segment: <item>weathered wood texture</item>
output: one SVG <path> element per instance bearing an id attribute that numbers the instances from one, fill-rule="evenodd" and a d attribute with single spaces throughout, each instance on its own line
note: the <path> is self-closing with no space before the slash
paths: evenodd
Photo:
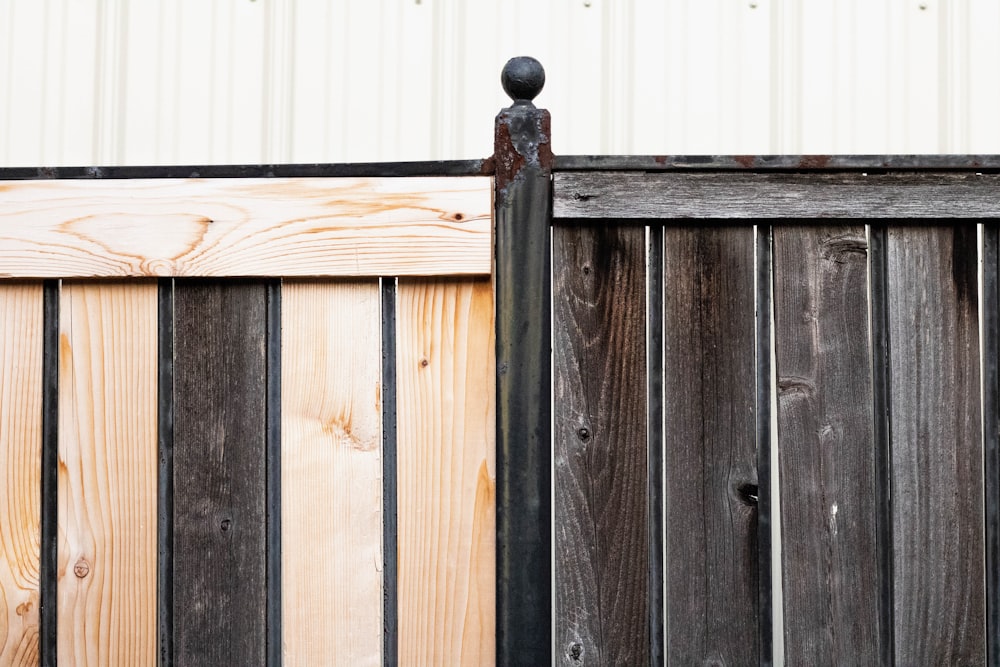
<path id="1" fill-rule="evenodd" d="M 666 653 L 669 664 L 754 664 L 757 660 L 757 551 L 755 397 L 754 229 L 748 226 L 740 228 L 669 227 L 665 228 L 664 377 L 666 512 Z"/>
<path id="2" fill-rule="evenodd" d="M 891 424 L 896 658 L 899 665 L 971 665 L 985 662 L 983 495 L 978 314 L 977 237 L 975 228 L 893 226 L 888 233 Z"/>
<path id="3" fill-rule="evenodd" d="M 298 179 L 181 179 L 0 181 L 0 277 L 231 276 L 322 276 L 489 274 L 491 259 L 491 179 L 484 177 L 457 178 Z"/>
<path id="4" fill-rule="evenodd" d="M 879 574 L 876 540 L 876 505 L 872 388 L 872 360 L 868 337 L 867 243 L 864 225 L 774 227 L 775 349 L 777 368 L 778 434 L 780 476 L 785 659 L 791 664 L 816 665 L 877 664 L 880 655 Z"/>
<path id="5" fill-rule="evenodd" d="M 397 390 L 398 468 L 398 646 L 400 665 L 491 665 L 495 658 L 495 451 L 493 310 L 491 282 L 484 280 L 400 280 L 398 293 Z"/>
<path id="6" fill-rule="evenodd" d="M 39 664 L 40 544 L 41 491 L 40 486 L 41 434 L 43 293 L 40 283 L 0 284 L 0 664 L 19 667 Z"/>
<path id="7" fill-rule="evenodd" d="M 154 282 L 134 283 L 63 283 L 60 299 L 59 402 L 59 508 L 58 656 L 60 663 L 78 665 L 130 665 L 154 663 L 156 652 L 157 375 L 157 289 Z"/>
<path id="8" fill-rule="evenodd" d="M 901 173 L 866 174 L 860 173 L 694 173 L 564 172 L 554 175 L 553 213 L 556 218 L 609 218 L 624 217 L 636 219 L 705 218 L 902 218 L 959 218 L 1000 217 L 1000 174 L 977 174 L 973 172 Z"/>
<path id="9" fill-rule="evenodd" d="M 646 429 L 645 280 L 645 230 L 639 227 L 557 227 L 553 231 L 554 466 L 555 494 L 555 661 L 564 665 L 642 665 L 649 661 Z"/>
<path id="10" fill-rule="evenodd" d="M 262 665 L 265 653 L 265 490 L 266 284 L 253 281 L 178 281 L 175 287 L 174 422 L 174 657 L 178 665 L 211 664 Z"/>
<path id="11" fill-rule="evenodd" d="M 350 282 L 323 282 L 285 281 L 282 288 L 282 528 L 283 659 L 285 665 L 339 664 L 378 667 L 381 663 L 382 627 L 382 490 L 380 387 L 381 372 L 379 288 L 376 280 Z"/>

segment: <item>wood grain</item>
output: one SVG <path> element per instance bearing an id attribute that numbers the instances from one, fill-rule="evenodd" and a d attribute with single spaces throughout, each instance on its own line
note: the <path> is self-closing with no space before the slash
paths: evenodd
<path id="1" fill-rule="evenodd" d="M 491 180 L 486 177 L 445 178 L 339 178 L 66 180 L 0 181 L 0 277 L 231 276 L 325 276 L 489 274 L 491 258 Z"/>
<path id="2" fill-rule="evenodd" d="M 645 230 L 637 227 L 559 227 L 553 231 L 553 288 L 555 544 L 555 662 L 562 665 L 641 665 L 649 662 L 646 426 L 645 281 Z"/>
<path id="3" fill-rule="evenodd" d="M 282 534 L 284 665 L 381 665 L 382 623 L 382 485 L 380 388 L 381 371 L 379 290 L 377 281 L 323 282 L 285 281 L 282 288 Z"/>
<path id="4" fill-rule="evenodd" d="M 42 352 L 43 302 L 42 287 L 40 283 L 10 283 L 0 285 L 0 664 L 18 667 L 39 664 L 40 544 Z"/>
<path id="5" fill-rule="evenodd" d="M 869 327 L 867 240 L 864 225 L 837 226 L 778 226 L 773 229 L 779 459 L 781 491 L 785 659 L 791 664 L 821 665 L 878 664 L 880 654 L 879 575 L 876 533 L 875 453 L 871 350 L 866 333 Z"/>
<path id="6" fill-rule="evenodd" d="M 664 376 L 666 515 L 666 653 L 669 664 L 754 664 L 757 660 L 757 542 L 755 405 L 754 233 L 752 227 L 665 227 Z"/>
<path id="7" fill-rule="evenodd" d="M 556 218 L 622 218 L 645 219 L 698 218 L 967 218 L 1000 217 L 1000 174 L 978 174 L 970 172 L 822 173 L 743 173 L 735 172 L 709 173 L 561 172 L 554 175 L 553 213 Z"/>
<path id="8" fill-rule="evenodd" d="M 130 665 L 154 663 L 156 652 L 157 408 L 157 286 L 151 281 L 127 283 L 63 283 L 60 299 L 59 418 L 59 473 L 58 660 L 64 665 Z"/>
<path id="9" fill-rule="evenodd" d="M 175 286 L 174 405 L 174 657 L 178 665 L 263 665 L 265 656 L 266 554 L 265 494 L 266 284 L 258 281 L 178 281 Z"/>
<path id="10" fill-rule="evenodd" d="M 400 665 L 491 665 L 495 659 L 495 443 L 493 311 L 491 282 L 484 280 L 400 280 L 398 289 L 397 394 L 398 465 L 398 646 Z"/>
<path id="11" fill-rule="evenodd" d="M 972 665 L 985 663 L 983 495 L 979 354 L 977 234 L 975 228 L 891 226 L 888 231 L 888 265 L 893 517 L 896 663 L 908 665 Z"/>

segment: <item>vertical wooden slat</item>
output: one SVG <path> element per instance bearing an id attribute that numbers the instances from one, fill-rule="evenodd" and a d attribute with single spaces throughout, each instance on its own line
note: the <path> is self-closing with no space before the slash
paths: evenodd
<path id="1" fill-rule="evenodd" d="M 495 572 L 494 365 L 491 285 L 486 280 L 399 280 L 397 392 L 398 455 L 398 538 L 399 660 L 406 665 L 490 665 L 495 659 Z"/>
<path id="2" fill-rule="evenodd" d="M 577 665 L 645 664 L 649 661 L 647 489 L 646 447 L 645 256 L 644 230 L 640 227 L 558 227 L 553 231 L 554 436 L 556 600 L 555 663 Z"/>
<path id="3" fill-rule="evenodd" d="M 334 664 L 379 666 L 381 661 L 382 625 L 381 571 L 382 555 L 382 520 L 380 390 L 380 317 L 377 281 L 331 282 L 285 281 L 282 291 L 282 485 L 284 492 L 282 501 L 284 665 Z"/>
<path id="4" fill-rule="evenodd" d="M 39 664 L 39 607 L 41 484 L 40 468 L 42 435 L 41 425 L 43 294 L 41 283 L 0 284 L 0 664 L 19 667 Z"/>
<path id="5" fill-rule="evenodd" d="M 868 339 L 867 241 L 864 225 L 844 226 L 779 226 L 774 229 L 775 333 L 778 397 L 778 439 L 781 491 L 785 658 L 791 664 L 876 664 L 880 657 L 878 556 L 876 538 L 875 450 L 873 428 L 871 354 Z"/>
<path id="6" fill-rule="evenodd" d="M 758 655 L 755 399 L 754 228 L 748 227 L 670 227 L 665 230 L 665 368 L 667 626 L 666 651 L 670 664 L 753 664 Z"/>
<path id="7" fill-rule="evenodd" d="M 58 653 L 60 663 L 80 665 L 129 665 L 153 663 L 156 654 L 157 406 L 157 289 L 155 283 L 145 281 L 129 283 L 63 283 L 60 308 L 59 449 L 60 460 L 59 485 L 60 574 L 58 588 Z"/>
<path id="8" fill-rule="evenodd" d="M 983 497 L 978 312 L 977 234 L 974 226 L 948 227 L 890 227 L 888 236 L 893 474 L 892 482 L 894 554 L 896 659 L 899 664 L 982 664 L 985 660 Z"/>
<path id="9" fill-rule="evenodd" d="M 264 664 L 266 635 L 265 526 L 266 390 L 266 283 L 249 281 L 175 281 L 174 452 L 174 653 L 177 664 Z"/>

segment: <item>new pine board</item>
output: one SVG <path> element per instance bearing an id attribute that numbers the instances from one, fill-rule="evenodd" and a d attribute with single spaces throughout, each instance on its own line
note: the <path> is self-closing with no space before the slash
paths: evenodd
<path id="1" fill-rule="evenodd" d="M 554 463 L 555 502 L 555 663 L 562 665 L 641 665 L 649 662 L 646 412 L 646 355 L 645 230 L 640 227 L 556 227 L 553 231 Z"/>
<path id="2" fill-rule="evenodd" d="M 888 233 L 888 265 L 893 534 L 896 662 L 903 665 L 985 664 L 985 639 L 983 491 L 983 453 L 981 439 L 977 236 L 975 228 L 889 226 Z"/>
<path id="3" fill-rule="evenodd" d="M 495 387 L 492 289 L 489 280 L 400 279 L 398 288 L 397 347 L 398 603 L 398 648 L 400 665 L 491 665 L 495 659 Z"/>
<path id="4" fill-rule="evenodd" d="M 664 306 L 665 520 L 666 623 L 665 652 L 669 664 L 755 664 L 758 656 L 757 625 L 757 509 L 752 496 L 756 496 L 754 229 L 748 227 L 665 227 L 664 232 Z"/>
<path id="5" fill-rule="evenodd" d="M 40 283 L 9 283 L 0 285 L 0 664 L 22 667 L 39 664 L 40 543 L 42 410 L 42 361 L 43 291 Z"/>
<path id="6" fill-rule="evenodd" d="M 335 664 L 379 667 L 381 663 L 382 627 L 382 484 L 380 310 L 378 281 L 366 280 L 354 282 L 284 281 L 282 288 L 282 525 L 283 658 L 285 666 Z"/>
<path id="7" fill-rule="evenodd" d="M 61 664 L 84 665 L 130 665 L 154 663 L 156 654 L 157 406 L 157 286 L 151 281 L 127 283 L 63 283 L 60 296 L 59 403 L 59 567 L 57 629 L 58 657 Z"/>
<path id="8" fill-rule="evenodd" d="M 879 560 L 876 542 L 876 515 L 885 509 L 876 506 L 875 455 L 871 349 L 868 342 L 869 317 L 867 244 L 864 224 L 829 226 L 777 226 L 773 229 L 775 346 L 777 381 L 778 448 L 780 476 L 785 659 L 791 664 L 877 664 L 881 656 L 879 601 Z"/>
<path id="9" fill-rule="evenodd" d="M 174 300 L 174 542 L 173 579 L 174 657 L 177 665 L 264 665 L 266 642 L 266 556 L 265 483 L 266 438 L 265 425 L 267 286 L 263 281 L 228 281 L 176 281 Z"/>
<path id="10" fill-rule="evenodd" d="M 491 263 L 491 179 L 487 177 L 411 178 L 264 178 L 0 181 L 0 278 L 166 276 L 184 277 L 426 275 L 489 274 Z"/>

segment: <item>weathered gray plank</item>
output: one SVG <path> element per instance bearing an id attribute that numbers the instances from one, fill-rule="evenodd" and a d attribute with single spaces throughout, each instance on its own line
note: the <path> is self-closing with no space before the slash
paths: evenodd
<path id="1" fill-rule="evenodd" d="M 755 429 L 754 232 L 751 226 L 710 228 L 665 228 L 664 275 L 664 382 L 666 510 L 666 653 L 668 664 L 756 665 L 758 653 L 756 458 Z"/>
<path id="2" fill-rule="evenodd" d="M 582 170 L 622 170 L 645 171 L 694 170 L 871 170 L 889 169 L 948 170 L 962 169 L 976 171 L 1000 168 L 1000 155 L 949 154 L 835 155 L 764 155 L 559 155 L 555 157 L 554 169 L 559 171 Z"/>
<path id="3" fill-rule="evenodd" d="M 864 225 L 774 228 L 775 333 L 778 397 L 778 439 L 780 472 L 785 655 L 789 664 L 816 665 L 877 664 L 880 654 L 876 528 L 875 455 L 873 426 L 871 353 L 868 340 L 867 245 Z"/>
<path id="4" fill-rule="evenodd" d="M 975 228 L 893 226 L 888 233 L 890 359 L 890 396 L 893 472 L 892 481 L 896 663 L 906 665 L 976 665 L 985 663 L 984 608 L 983 472 L 982 463 L 978 318 L 977 241 Z"/>
<path id="5" fill-rule="evenodd" d="M 174 423 L 174 655 L 178 665 L 215 664 L 264 665 L 266 585 L 265 576 L 265 495 L 266 283 L 235 281 L 177 281 L 175 290 Z"/>
<path id="6" fill-rule="evenodd" d="M 554 376 L 554 419 L 556 603 L 555 660 L 562 665 L 644 665 L 649 661 L 647 488 L 646 483 L 645 230 L 641 228 L 557 227 L 553 232 Z"/>
<path id="7" fill-rule="evenodd" d="M 644 219 L 697 218 L 902 218 L 957 218 L 1000 217 L 1000 175 L 970 172 L 890 173 L 744 173 L 738 172 L 692 173 L 564 172 L 554 174 L 553 211 L 555 218 L 621 218 Z"/>

